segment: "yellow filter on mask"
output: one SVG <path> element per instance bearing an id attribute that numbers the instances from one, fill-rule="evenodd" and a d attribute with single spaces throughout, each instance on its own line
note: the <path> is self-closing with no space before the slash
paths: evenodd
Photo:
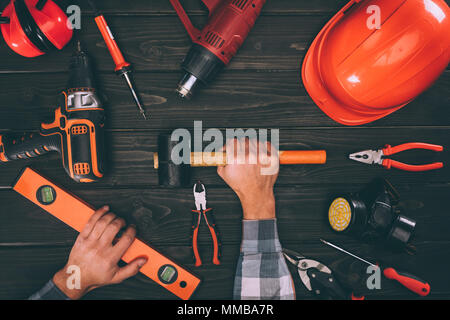
<path id="1" fill-rule="evenodd" d="M 344 198 L 340 197 L 335 199 L 332 203 L 329 208 L 328 215 L 330 225 L 334 231 L 340 232 L 346 230 L 350 224 L 352 216 L 352 213 L 350 203 Z"/>

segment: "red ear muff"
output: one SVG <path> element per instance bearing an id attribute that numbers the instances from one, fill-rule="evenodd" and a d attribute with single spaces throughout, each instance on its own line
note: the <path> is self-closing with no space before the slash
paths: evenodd
<path id="1" fill-rule="evenodd" d="M 45 53 L 42 51 L 33 44 L 23 30 L 15 9 L 14 0 L 7 5 L 2 14 L 2 18 L 6 21 L 2 23 L 0 27 L 4 38 L 9 47 L 14 51 L 19 54 L 26 57 L 34 57 L 39 56 Z"/>
<path id="2" fill-rule="evenodd" d="M 49 40 L 39 27 L 30 12 L 24 0 L 15 0 L 14 5 L 16 14 L 23 30 L 30 41 L 41 51 L 45 53 L 57 49 Z"/>
<path id="3" fill-rule="evenodd" d="M 69 42 L 72 37 L 73 31 L 67 27 L 67 17 L 63 11 L 52 1 L 48 0 L 13 0 L 5 9 L 1 17 L 10 20 L 2 23 L 1 27 L 2 33 L 8 45 L 17 53 L 26 57 L 35 57 L 56 49 L 61 49 Z"/>
<path id="4" fill-rule="evenodd" d="M 68 18 L 64 11 L 54 2 L 50 0 L 25 0 L 29 3 L 36 4 L 31 7 L 29 4 L 30 12 L 37 24 L 47 38 L 56 48 L 60 50 L 71 40 L 73 33 L 72 29 L 67 26 Z"/>

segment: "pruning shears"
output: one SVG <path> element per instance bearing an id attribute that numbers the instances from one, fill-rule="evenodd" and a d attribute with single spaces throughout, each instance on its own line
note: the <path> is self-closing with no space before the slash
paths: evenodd
<path id="1" fill-rule="evenodd" d="M 329 300 L 331 299 L 346 300 L 350 299 L 350 295 L 343 288 L 336 279 L 330 268 L 318 261 L 306 257 L 294 251 L 286 249 L 283 249 L 283 254 L 287 261 L 296 266 L 301 280 L 306 289 L 321 298 Z M 354 298 L 352 294 L 351 299 L 356 300 L 361 300 L 364 298 Z"/>

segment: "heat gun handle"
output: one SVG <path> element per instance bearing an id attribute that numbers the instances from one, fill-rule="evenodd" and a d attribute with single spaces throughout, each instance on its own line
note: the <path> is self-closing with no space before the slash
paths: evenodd
<path id="1" fill-rule="evenodd" d="M 0 136 L 0 161 L 6 162 L 37 157 L 52 151 L 60 152 L 61 148 L 60 137 L 56 135 L 45 136 L 35 133 L 32 134 L 26 134 L 20 137 Z"/>
<path id="2" fill-rule="evenodd" d="M 201 33 L 202 32 L 193 25 L 191 20 L 184 9 L 179 0 L 170 0 L 170 1 L 181 21 L 189 35 L 192 40 L 195 41 L 200 37 Z"/>
<path id="3" fill-rule="evenodd" d="M 40 11 L 43 9 L 46 4 L 47 4 L 48 0 L 38 0 L 38 2 L 37 2 L 35 7 Z"/>

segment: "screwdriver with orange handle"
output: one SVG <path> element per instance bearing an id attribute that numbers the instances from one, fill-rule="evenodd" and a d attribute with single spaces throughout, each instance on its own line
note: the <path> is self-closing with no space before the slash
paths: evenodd
<path id="1" fill-rule="evenodd" d="M 95 21 L 101 33 L 104 40 L 113 59 L 116 66 L 115 71 L 117 75 L 123 76 L 130 90 L 138 108 L 139 108 L 141 114 L 146 120 L 147 118 L 144 108 L 134 87 L 135 87 L 131 76 L 131 64 L 126 61 L 108 25 L 104 16 L 100 12 L 92 0 L 88 0 L 88 1 L 94 12 L 95 17 Z"/>
<path id="2" fill-rule="evenodd" d="M 421 279 L 414 275 L 404 272 L 398 271 L 392 267 L 382 268 L 383 275 L 388 279 L 397 281 L 402 285 L 411 291 L 421 296 L 427 296 L 430 292 L 430 285 L 425 281 Z M 320 239 L 321 242 L 356 259 L 376 268 L 380 267 L 362 258 L 347 251 L 342 248 L 322 239 Z"/>

